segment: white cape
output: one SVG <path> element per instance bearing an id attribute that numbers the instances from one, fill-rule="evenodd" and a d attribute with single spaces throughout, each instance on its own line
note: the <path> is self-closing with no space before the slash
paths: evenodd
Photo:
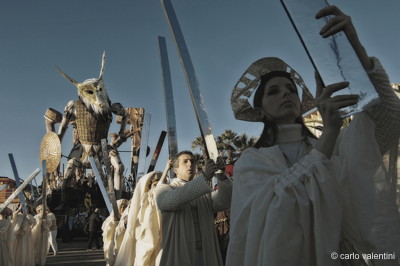
<path id="1" fill-rule="evenodd" d="M 157 208 L 154 201 L 149 196 L 147 190 L 149 183 L 149 178 L 156 172 L 152 172 L 140 178 L 136 186 L 129 210 L 127 227 L 121 246 L 116 258 L 115 263 L 116 266 L 121 266 L 126 265 L 133 266 L 149 266 L 158 265 L 157 258 L 159 255 L 161 247 L 161 222 L 159 210 Z"/>
<path id="2" fill-rule="evenodd" d="M 368 111 L 356 115 L 350 126 L 342 131 L 336 144 L 336 149 L 330 160 L 314 149 L 289 168 L 283 155 L 278 146 L 257 149 L 251 148 L 243 152 L 234 169 L 234 183 L 231 214 L 230 242 L 228 250 L 227 265 L 249 266 L 262 265 L 321 265 L 340 265 L 340 260 L 330 258 L 339 252 L 340 240 L 347 239 L 360 254 L 384 253 L 395 254 L 395 259 L 375 261 L 376 265 L 397 265 L 400 254 L 400 216 L 394 201 L 394 195 L 390 191 L 390 185 L 387 172 L 382 161 L 382 151 L 386 150 L 399 136 L 400 103 L 397 97 L 392 97 L 394 93 L 382 68 L 375 59 L 376 73 L 369 73 L 383 101 L 380 105 Z"/>

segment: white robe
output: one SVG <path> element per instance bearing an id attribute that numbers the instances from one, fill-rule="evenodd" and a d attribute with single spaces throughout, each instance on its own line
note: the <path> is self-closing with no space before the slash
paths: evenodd
<path id="1" fill-rule="evenodd" d="M 56 254 L 58 250 L 57 239 L 56 241 L 57 235 L 57 220 L 55 215 L 53 215 L 55 214 L 51 212 L 47 214 L 49 220 L 50 219 L 52 222 L 52 224 L 50 228 L 49 238 L 48 239 L 49 243 L 49 247 L 53 249 L 54 254 Z"/>
<path id="2" fill-rule="evenodd" d="M 11 221 L 11 216 L 7 219 L 2 218 L 1 214 L 0 217 L 0 265 L 15 265 L 13 264 L 13 260 L 12 247 L 14 238 L 13 225 Z"/>
<path id="3" fill-rule="evenodd" d="M 119 243 L 117 243 L 115 237 L 116 233 L 116 229 L 119 223 L 119 221 L 115 221 L 113 211 L 112 211 L 110 215 L 106 218 L 102 225 L 103 237 L 103 244 L 104 256 L 107 263 L 107 265 L 114 265 L 116 254 L 116 250 Z M 122 202 L 122 200 L 118 200 L 117 202 L 118 208 L 119 209 Z"/>
<path id="4" fill-rule="evenodd" d="M 119 222 L 114 220 L 113 213 L 111 213 L 102 224 L 103 237 L 103 241 L 104 257 L 107 263 L 107 265 L 114 265 L 115 258 L 114 253 L 114 246 L 115 244 L 114 239 L 115 229 Z"/>
<path id="5" fill-rule="evenodd" d="M 159 211 L 154 203 L 149 203 L 147 188 L 149 184 L 149 178 L 155 172 L 152 172 L 142 177 L 141 177 L 135 188 L 134 194 L 131 200 L 126 231 L 125 232 L 120 249 L 115 260 L 115 265 L 118 266 L 128 265 L 141 266 L 143 265 L 150 266 L 158 265 L 156 259 L 159 254 L 161 248 L 160 246 L 161 232 Z"/>
<path id="6" fill-rule="evenodd" d="M 36 223 L 32 230 L 34 246 L 35 260 L 35 265 L 41 265 L 39 266 L 45 265 L 47 256 L 49 251 L 49 244 L 48 239 L 50 231 L 50 227 L 52 223 L 52 221 L 46 217 L 45 219 L 42 219 L 42 215 L 40 214 L 35 216 Z"/>
<path id="7" fill-rule="evenodd" d="M 15 234 L 15 239 L 13 247 L 14 262 L 16 266 L 22 265 L 25 266 L 31 266 L 35 265 L 34 249 L 33 240 L 32 229 L 36 222 L 35 218 L 31 215 L 27 215 L 19 213 L 14 216 L 15 222 L 14 232 Z"/>
<path id="8" fill-rule="evenodd" d="M 360 253 L 395 253 L 397 258 L 392 260 L 374 261 L 378 265 L 396 265 L 400 251 L 400 217 L 389 189 L 387 174 L 382 162 L 382 153 L 399 138 L 400 105 L 380 64 L 375 60 L 375 70 L 369 74 L 383 101 L 377 106 L 368 111 L 356 115 L 348 128 L 342 130 L 337 142 L 335 150 L 330 161 L 321 153 L 314 149 L 289 168 L 279 146 L 258 149 L 250 148 L 243 152 L 240 159 L 236 162 L 234 172 L 234 183 L 231 214 L 230 242 L 228 250 L 227 265 L 289 265 L 339 265 L 341 260 L 330 258 L 333 252 L 339 253 L 339 245 L 342 236 L 349 240 Z"/>
<path id="9" fill-rule="evenodd" d="M 126 209 L 125 209 L 117 226 L 115 229 L 114 240 L 115 244 L 114 247 L 114 253 L 116 257 L 122 245 L 122 244 L 126 230 L 130 206 L 130 203 Z"/>

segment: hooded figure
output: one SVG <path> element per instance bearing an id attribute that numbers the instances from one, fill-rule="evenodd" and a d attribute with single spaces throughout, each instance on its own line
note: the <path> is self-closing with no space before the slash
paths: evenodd
<path id="1" fill-rule="evenodd" d="M 48 239 L 52 222 L 49 218 L 43 218 L 43 206 L 39 205 L 36 209 L 37 215 L 34 216 L 36 222 L 32 230 L 34 247 L 35 261 L 35 265 L 45 265 L 47 256 L 49 251 L 49 244 Z"/>
<path id="2" fill-rule="evenodd" d="M 102 224 L 103 238 L 103 242 L 104 256 L 107 263 L 107 265 L 114 265 L 115 257 L 115 230 L 119 223 L 118 217 L 115 217 L 113 212 L 111 212 L 111 213 Z M 127 207 L 129 201 L 125 199 L 121 199 L 117 201 L 117 203 L 119 212 L 119 216 L 121 216 L 124 212 Z"/>
<path id="3" fill-rule="evenodd" d="M 146 265 L 150 266 L 159 265 L 159 259 L 161 252 L 161 216 L 156 204 L 153 192 L 154 186 L 163 173 L 155 171 L 147 174 L 140 178 L 135 189 L 134 194 L 132 198 L 128 216 L 127 228 L 114 264 L 120 266 L 127 265 Z"/>
<path id="4" fill-rule="evenodd" d="M 0 265 L 13 265 L 12 244 L 14 237 L 13 229 L 11 219 L 12 213 L 11 209 L 10 209 L 6 207 L 1 213 L 0 216 Z"/>
<path id="5" fill-rule="evenodd" d="M 24 214 L 17 210 L 13 216 L 14 224 L 14 229 L 15 239 L 13 245 L 14 262 L 16 266 L 17 265 L 31 266 L 35 265 L 34 249 L 33 240 L 32 229 L 35 225 L 36 221 L 34 217 L 28 213 Z"/>

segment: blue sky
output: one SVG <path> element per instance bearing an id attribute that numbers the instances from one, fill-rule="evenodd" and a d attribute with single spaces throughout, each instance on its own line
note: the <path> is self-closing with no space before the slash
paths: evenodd
<path id="1" fill-rule="evenodd" d="M 155 0 L 140 1 L 124 0 L 80 0 L 58 1 L 50 0 L 24 1 L 1 1 L 0 16 L 0 119 L 1 123 L 0 138 L 0 176 L 13 177 L 7 154 L 13 153 L 21 178 L 25 178 L 39 166 L 39 144 L 46 131 L 43 115 L 46 109 L 50 107 L 62 112 L 67 102 L 77 98 L 77 89 L 57 72 L 54 65 L 58 65 L 63 71 L 78 81 L 98 76 L 102 52 L 106 50 L 106 64 L 104 79 L 111 102 L 120 102 L 126 107 L 143 107 L 152 114 L 149 145 L 153 150 L 161 131 L 166 129 L 162 77 L 158 50 L 157 35 L 166 36 L 174 92 L 179 150 L 191 149 L 191 143 L 199 134 L 191 101 L 178 56 L 159 1 Z M 314 90 L 313 69 L 278 0 L 263 1 L 259 0 L 204 0 L 200 1 L 174 0 L 173 4 L 190 52 L 214 134 L 218 135 L 228 128 L 238 132 L 256 136 L 260 134 L 262 126 L 256 123 L 241 122 L 234 119 L 230 106 L 230 96 L 232 88 L 249 64 L 262 57 L 279 56 L 300 73 L 312 91 Z M 343 11 L 352 16 L 360 37 L 369 54 L 380 58 L 387 71 L 392 82 L 400 82 L 399 24 L 400 4 L 399 0 L 355 0 L 349 1 L 337 0 L 330 2 L 340 7 Z M 71 146 L 71 127 L 63 142 L 63 154 L 68 156 Z M 163 170 L 167 157 L 167 142 L 165 143 L 156 169 Z M 126 153 L 121 156 L 128 169 L 129 158 Z M 121 146 L 120 150 L 129 150 L 128 142 Z M 119 130 L 114 118 L 112 132 Z"/>

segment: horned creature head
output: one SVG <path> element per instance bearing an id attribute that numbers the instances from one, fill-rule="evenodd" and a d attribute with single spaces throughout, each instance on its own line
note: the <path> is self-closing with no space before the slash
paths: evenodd
<path id="1" fill-rule="evenodd" d="M 61 75 L 67 79 L 72 83 L 78 88 L 78 95 L 88 110 L 97 118 L 101 120 L 107 119 L 111 119 L 111 110 L 110 101 L 103 81 L 103 77 L 105 62 L 105 52 L 103 52 L 101 70 L 98 78 L 94 78 L 88 79 L 80 83 L 76 81 L 66 74 L 59 68 L 56 66 Z"/>

